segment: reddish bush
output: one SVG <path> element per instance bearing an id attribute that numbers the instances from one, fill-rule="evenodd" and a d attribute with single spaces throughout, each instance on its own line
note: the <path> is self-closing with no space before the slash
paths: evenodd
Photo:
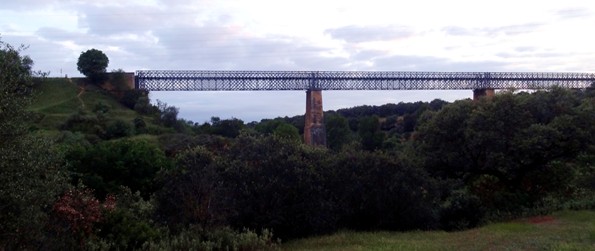
<path id="1" fill-rule="evenodd" d="M 93 232 L 93 225 L 101 221 L 103 213 L 107 211 L 113 211 L 116 206 L 116 198 L 112 195 L 108 195 L 106 198 L 104 203 L 102 205 L 93 195 L 93 191 L 90 189 L 71 189 L 64 194 L 53 206 L 53 214 L 55 221 L 53 221 L 59 224 L 55 227 L 61 228 L 62 232 L 69 232 L 75 236 L 78 236 L 82 238 L 89 235 Z"/>

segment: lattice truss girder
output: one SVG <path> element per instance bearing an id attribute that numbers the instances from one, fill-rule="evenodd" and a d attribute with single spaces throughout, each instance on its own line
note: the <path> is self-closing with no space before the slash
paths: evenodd
<path id="1" fill-rule="evenodd" d="M 595 73 L 501 72 L 377 72 L 355 71 L 186 71 L 154 70 L 142 70 L 136 72 L 136 88 L 154 91 L 230 91 L 275 90 L 306 90 L 310 89 L 331 90 L 439 90 L 491 89 L 546 89 L 555 86 L 578 89 L 588 87 L 595 82 Z"/>

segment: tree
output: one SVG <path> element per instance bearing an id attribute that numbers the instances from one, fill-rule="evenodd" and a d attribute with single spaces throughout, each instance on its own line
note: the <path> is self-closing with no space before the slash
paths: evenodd
<path id="1" fill-rule="evenodd" d="M 211 128 L 211 133 L 218 135 L 230 138 L 235 138 L 240 134 L 240 130 L 244 127 L 244 123 L 241 119 L 234 118 L 222 120 L 218 117 L 212 117 L 211 120 L 212 127 Z"/>
<path id="2" fill-rule="evenodd" d="M 282 123 L 273 131 L 273 135 L 283 138 L 291 140 L 291 141 L 300 142 L 301 139 L 299 133 L 298 129 L 294 126 L 290 124 L 286 123 Z"/>
<path id="3" fill-rule="evenodd" d="M 101 51 L 96 49 L 91 49 L 81 53 L 78 60 L 77 65 L 78 70 L 84 75 L 89 78 L 90 82 L 97 84 L 106 79 L 106 69 L 109 63 L 108 57 Z"/>
<path id="4" fill-rule="evenodd" d="M 513 212 L 519 208 L 532 206 L 548 195 L 563 192 L 574 171 L 564 163 L 572 163 L 583 149 L 587 149 L 591 138 L 592 116 L 581 112 L 581 106 L 571 91 L 556 88 L 545 92 L 539 92 L 529 95 L 516 95 L 509 93 L 497 95 L 492 99 L 478 102 L 468 101 L 459 101 L 445 106 L 439 111 L 429 111 L 423 115 L 413 142 L 426 168 L 434 175 L 447 179 L 458 180 L 464 183 L 472 194 L 478 196 L 483 205 L 493 209 Z"/>
<path id="5" fill-rule="evenodd" d="M 0 223 L 0 250 L 15 250 L 40 249 L 35 246 L 42 242 L 43 236 L 43 227 L 46 225 L 51 204 L 63 190 L 66 183 L 65 174 L 60 163 L 60 155 L 53 148 L 50 142 L 41 138 L 32 136 L 27 134 L 27 122 L 30 115 L 26 110 L 31 98 L 32 74 L 31 70 L 33 62 L 29 57 L 19 55 L 25 47 L 16 48 L 0 41 Z"/>
<path id="6" fill-rule="evenodd" d="M 343 145 L 349 142 L 351 135 L 351 131 L 349 127 L 348 120 L 344 117 L 338 114 L 334 116 L 329 116 L 326 120 L 327 142 L 330 149 L 336 150 L 340 150 Z"/>
<path id="7" fill-rule="evenodd" d="M 376 116 L 370 116 L 368 117 L 363 117 L 359 119 L 358 129 L 358 133 L 361 139 L 362 146 L 364 150 L 372 151 L 380 148 L 381 147 L 385 137 L 384 133 L 380 131 L 380 127 L 379 118 Z"/>
<path id="8" fill-rule="evenodd" d="M 155 181 L 158 172 L 169 168 L 171 164 L 161 149 L 156 145 L 144 140 L 124 139 L 113 141 L 106 141 L 98 144 L 89 149 L 81 151 L 73 151 L 68 154 L 73 173 L 79 177 L 86 186 L 95 190 L 96 194 L 100 197 L 102 197 L 109 193 L 116 193 L 121 190 L 121 186 L 125 186 L 129 188 L 133 191 L 139 191 L 144 197 L 148 197 L 160 186 Z"/>

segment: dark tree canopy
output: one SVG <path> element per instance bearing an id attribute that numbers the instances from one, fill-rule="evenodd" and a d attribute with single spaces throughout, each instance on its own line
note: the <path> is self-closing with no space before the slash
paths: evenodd
<path id="1" fill-rule="evenodd" d="M 42 243 L 44 232 L 43 228 L 47 223 L 49 206 L 62 190 L 65 180 L 60 163 L 60 155 L 48 140 L 28 134 L 28 120 L 31 116 L 27 109 L 32 97 L 31 93 L 33 74 L 31 70 L 34 61 L 27 56 L 21 56 L 22 50 L 26 48 L 22 46 L 17 48 L 0 41 L 0 223 L 0 250 L 34 250 L 37 243 Z"/>
<path id="2" fill-rule="evenodd" d="M 83 74 L 89 78 L 92 82 L 96 83 L 102 81 L 105 77 L 106 69 L 109 63 L 109 59 L 102 51 L 95 49 L 91 49 L 81 53 L 78 60 L 77 65 L 78 70 Z"/>

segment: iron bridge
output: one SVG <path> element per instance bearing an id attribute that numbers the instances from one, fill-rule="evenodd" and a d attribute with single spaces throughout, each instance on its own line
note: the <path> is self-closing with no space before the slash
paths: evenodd
<path id="1" fill-rule="evenodd" d="M 588 87 L 595 82 L 595 73 L 543 72 L 404 72 L 396 71 L 392 72 L 370 71 L 198 71 L 176 70 L 138 70 L 135 75 L 135 84 L 137 89 L 143 89 L 153 91 L 256 91 L 279 90 L 468 90 L 491 89 L 545 89 L 557 86 L 564 88 L 580 89 Z"/>

